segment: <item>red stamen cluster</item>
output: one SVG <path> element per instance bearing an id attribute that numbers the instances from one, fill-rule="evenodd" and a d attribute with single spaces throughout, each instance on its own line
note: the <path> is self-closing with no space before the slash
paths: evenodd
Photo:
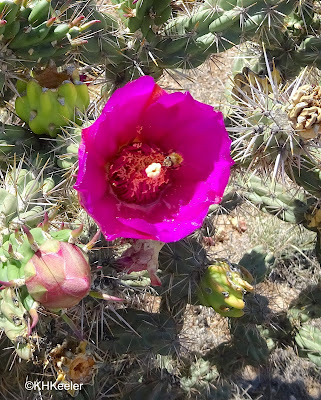
<path id="1" fill-rule="evenodd" d="M 108 171 L 108 180 L 114 192 L 118 198 L 128 203 L 143 204 L 153 203 L 158 197 L 163 189 L 170 181 L 170 174 L 169 169 L 164 166 L 164 161 L 166 156 L 158 147 L 139 142 L 135 142 L 122 148 L 110 165 Z M 152 169 L 154 165 L 159 169 L 154 173 L 148 174 L 147 168 Z"/>

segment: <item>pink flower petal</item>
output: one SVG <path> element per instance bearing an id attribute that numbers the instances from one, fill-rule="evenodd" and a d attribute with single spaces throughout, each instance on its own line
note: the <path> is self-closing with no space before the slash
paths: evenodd
<path id="1" fill-rule="evenodd" d="M 79 193 L 81 203 L 96 221 L 107 239 L 114 239 L 118 237 L 159 240 L 165 242 L 176 241 L 189 234 L 201 225 L 210 205 L 220 201 L 229 177 L 232 161 L 230 155 L 230 140 L 224 126 L 222 114 L 211 107 L 194 100 L 189 93 L 179 93 L 167 94 L 155 85 L 151 77 L 143 77 L 116 91 L 107 104 L 102 114 L 92 126 L 84 130 L 79 153 L 79 174 L 75 187 Z M 121 147 L 131 143 L 134 139 L 158 148 L 165 154 L 178 153 L 183 159 L 178 168 L 170 171 L 170 181 L 163 189 L 158 199 L 150 204 L 140 204 L 128 203 L 119 199 L 113 191 L 108 181 L 107 166 L 117 155 Z"/>

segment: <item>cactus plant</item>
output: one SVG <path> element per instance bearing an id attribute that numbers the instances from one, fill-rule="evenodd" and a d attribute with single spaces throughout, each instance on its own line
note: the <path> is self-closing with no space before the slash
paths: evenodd
<path id="1" fill-rule="evenodd" d="M 54 204 L 50 204 L 50 199 L 49 192 L 55 185 L 53 178 L 49 177 L 43 178 L 41 172 L 37 175 L 29 170 L 21 168 L 21 164 L 17 168 L 13 168 L 5 174 L 3 182 L 0 189 L 1 207 L 0 205 L 1 227 L 1 236 L 24 224 L 30 227 L 34 227 L 38 225 L 43 218 L 46 208 L 52 212 L 54 211 Z M 44 201 L 47 197 L 47 208 Z"/>
<path id="2" fill-rule="evenodd" d="M 234 260 L 226 259 L 220 247 L 204 246 L 204 236 L 212 236 L 221 214 L 237 213 L 250 203 L 286 222 L 312 231 L 316 258 L 321 260 L 320 171 L 320 82 L 316 72 L 320 65 L 321 8 L 316 0 L 111 0 L 107 2 L 47 0 L 0 0 L 0 106 L 6 108 L 0 127 L 0 233 L 1 237 L 0 258 L 0 327 L 20 358 L 34 362 L 25 364 L 28 371 L 52 373 L 58 383 L 80 382 L 91 386 L 68 394 L 82 400 L 107 396 L 120 399 L 151 398 L 231 399 L 244 385 L 234 372 L 246 365 L 269 370 L 269 354 L 288 346 L 300 348 L 299 353 L 320 366 L 317 319 L 320 294 L 319 284 L 302 292 L 281 312 L 276 312 L 273 303 L 260 290 L 278 275 L 272 271 L 280 256 L 258 246 Z M 228 180 L 229 142 L 226 134 L 225 156 L 218 155 L 206 164 L 206 154 L 220 148 L 220 139 L 215 135 L 224 120 L 213 120 L 213 109 L 193 100 L 193 112 L 186 106 L 179 108 L 180 99 L 191 100 L 188 94 L 168 94 L 148 76 L 131 84 L 131 95 L 123 95 L 129 86 L 114 93 L 99 119 L 103 104 L 115 90 L 144 74 L 159 79 L 166 70 L 174 78 L 184 75 L 184 70 L 201 66 L 207 59 L 235 46 L 240 49 L 223 114 L 234 148 L 235 172 L 242 175 L 242 183 L 231 180 L 231 187 L 220 203 L 224 188 L 211 187 L 201 196 L 205 175 L 214 181 L 219 176 L 215 162 L 225 171 L 217 186 Z M 197 312 L 225 326 L 225 341 L 195 351 L 185 339 L 187 319 L 190 312 Z M 107 238 L 89 258 L 82 251 L 91 247 L 76 242 L 76 237 L 86 244 L 97 227 L 81 206 L 102 225 Z M 44 398 L 66 398 L 65 392 L 43 393 L 38 394 Z M 101 303 L 101 299 L 121 300 L 113 292 L 126 300 L 118 305 Z M 195 221 L 191 216 L 191 187 L 199 204 L 194 203 Z M 165 138 L 166 122 L 179 121 Z M 80 204 L 72 187 L 78 172 L 76 189 L 81 189 Z M 158 216 L 153 207 L 161 202 L 164 213 Z M 75 229 L 58 228 L 67 219 Z M 11 391 L 17 399 L 26 395 L 17 392 L 20 383 Z M 182 218 L 175 226 L 176 209 L 182 210 Z M 200 137 L 207 130 L 208 134 L 200 152 Z M 306 66 L 314 68 L 314 74 L 299 72 Z M 79 222 L 87 225 L 80 237 Z M 178 131 L 187 122 L 185 130 L 179 138 Z M 183 156 L 177 149 L 186 144 Z M 209 326 L 217 338 L 220 331 Z M 197 227 L 201 230 L 184 238 Z M 207 337 L 205 323 L 201 335 Z M 210 207 L 202 228 L 201 221 Z M 189 76 L 199 77 L 194 69 Z M 154 112 L 149 119 L 146 110 Z"/>
<path id="3" fill-rule="evenodd" d="M 127 327 L 118 324 L 110 326 L 110 334 L 106 333 L 104 340 L 101 345 L 102 349 L 110 351 L 117 354 L 133 353 L 142 356 L 151 353 L 164 355 L 173 354 L 179 345 L 177 335 L 175 320 L 166 314 L 149 313 L 128 308 L 117 313 L 128 323 Z"/>
<path id="4" fill-rule="evenodd" d="M 295 340 L 297 344 L 304 354 L 315 364 L 319 367 L 321 366 L 320 351 L 320 337 L 321 331 L 317 327 L 309 325 L 304 325 L 298 332 L 296 336 L 295 335 Z"/>
<path id="5" fill-rule="evenodd" d="M 31 332 L 31 321 L 30 314 L 28 312 L 36 307 L 35 303 L 31 297 L 24 291 L 25 293 L 17 291 L 10 287 L 8 287 L 1 291 L 0 298 L 0 328 L 11 341 L 14 345 L 16 351 L 20 358 L 27 360 L 31 359 L 34 351 L 37 338 L 36 334 Z"/>
<path id="6" fill-rule="evenodd" d="M 1 123 L 0 126 L 0 169 L 5 172 L 9 164 L 14 164 L 14 162 L 22 158 L 25 152 L 30 154 L 31 150 L 35 151 L 40 150 L 41 144 L 37 138 L 28 130 L 20 126 L 18 126 Z M 16 155 L 16 159 L 14 158 L 14 154 Z"/>
<path id="7" fill-rule="evenodd" d="M 266 253 L 262 245 L 259 245 L 250 250 L 249 252 L 245 253 L 238 263 L 248 271 L 252 276 L 256 284 L 262 281 L 272 268 L 275 262 L 275 256 L 271 253 Z"/>

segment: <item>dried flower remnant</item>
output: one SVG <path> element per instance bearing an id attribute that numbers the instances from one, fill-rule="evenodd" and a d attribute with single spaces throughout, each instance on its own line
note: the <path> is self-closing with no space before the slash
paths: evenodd
<path id="1" fill-rule="evenodd" d="M 277 86 L 281 83 L 282 79 L 279 72 L 275 67 L 271 72 L 271 76 L 273 81 L 272 85 L 269 76 L 265 75 L 260 75 L 256 73 L 247 67 L 244 67 L 241 73 L 236 74 L 233 80 L 232 97 L 243 105 L 245 105 L 251 100 L 255 100 L 261 98 L 263 93 L 268 94 L 273 93 L 273 86 Z"/>
<path id="2" fill-rule="evenodd" d="M 321 132 L 321 86 L 303 85 L 297 89 L 291 100 L 292 100 L 291 104 L 288 108 L 288 114 L 292 125 L 302 139 L 307 140 L 316 138 Z"/>
<path id="3" fill-rule="evenodd" d="M 57 374 L 56 384 L 60 382 L 71 387 L 67 392 L 74 397 L 79 392 L 74 389 L 75 384 L 79 385 L 86 384 L 92 385 L 99 368 L 104 361 L 94 352 L 86 341 L 82 341 L 78 343 L 73 341 L 65 340 L 61 345 L 57 345 L 50 353 L 46 365 L 52 365 Z"/>
<path id="4" fill-rule="evenodd" d="M 134 239 L 131 241 L 132 243 L 131 247 L 124 252 L 118 262 L 122 270 L 128 273 L 141 271 L 146 269 L 149 273 L 151 281 L 151 285 L 156 286 L 160 286 L 161 282 L 156 274 L 158 267 L 158 261 L 159 253 L 165 243 L 159 241 Z"/>

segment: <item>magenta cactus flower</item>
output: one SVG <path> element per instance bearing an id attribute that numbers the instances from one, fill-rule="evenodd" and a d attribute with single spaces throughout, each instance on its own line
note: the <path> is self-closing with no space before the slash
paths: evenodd
<path id="1" fill-rule="evenodd" d="M 78 192 L 81 204 L 97 223 L 107 239 L 112 240 L 119 237 L 139 239 L 148 239 L 170 242 L 179 240 L 200 227 L 211 204 L 220 202 L 230 174 L 230 168 L 233 162 L 230 156 L 230 140 L 224 125 L 222 114 L 209 106 L 194 100 L 189 93 L 167 93 L 158 86 L 150 76 L 144 76 L 117 90 L 110 98 L 98 119 L 88 128 L 83 129 L 79 152 L 79 171 L 75 187 Z"/>
<path id="2" fill-rule="evenodd" d="M 89 293 L 91 284 L 90 271 L 90 267 L 87 257 L 78 246 L 67 242 L 62 242 L 52 239 L 43 243 L 26 265 L 24 270 L 25 274 L 25 281 L 29 294 L 38 302 L 45 307 L 52 310 L 57 310 L 72 307 L 76 305 Z"/>

